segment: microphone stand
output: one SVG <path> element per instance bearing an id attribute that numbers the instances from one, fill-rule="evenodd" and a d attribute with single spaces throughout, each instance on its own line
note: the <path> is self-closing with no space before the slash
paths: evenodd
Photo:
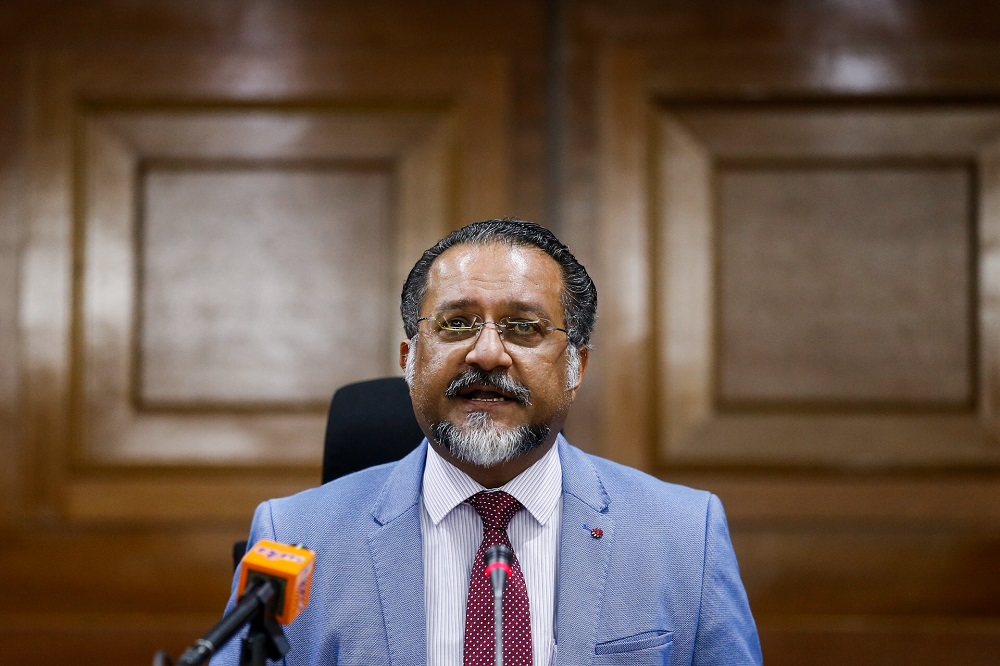
<path id="1" fill-rule="evenodd" d="M 494 608 L 495 630 L 495 666 L 503 666 L 503 632 L 502 609 L 503 587 L 494 588 Z"/>
<path id="2" fill-rule="evenodd" d="M 177 666 L 197 666 L 207 661 L 217 649 L 230 640 L 249 619 L 250 624 L 248 634 L 242 638 L 240 666 L 265 666 L 267 659 L 278 660 L 289 651 L 290 646 L 276 617 L 278 596 L 276 587 L 271 581 L 254 582 L 239 599 L 234 609 L 183 653 L 177 662 Z M 172 666 L 169 656 L 161 650 L 154 657 L 154 666 Z"/>
<path id="3" fill-rule="evenodd" d="M 495 666 L 503 666 L 503 617 L 502 600 L 508 577 L 511 571 L 510 567 L 513 557 L 512 550 L 503 543 L 491 545 L 484 554 L 483 558 L 490 585 L 493 591 L 494 597 L 495 643 Z"/>
<path id="4" fill-rule="evenodd" d="M 267 659 L 277 660 L 282 658 L 290 649 L 289 643 L 283 632 L 281 625 L 276 621 L 277 601 L 277 593 L 273 584 L 265 583 L 261 588 L 267 591 L 267 596 L 263 600 L 263 607 L 261 611 L 253 615 L 247 635 L 243 637 L 240 664 L 244 666 L 265 666 Z"/>

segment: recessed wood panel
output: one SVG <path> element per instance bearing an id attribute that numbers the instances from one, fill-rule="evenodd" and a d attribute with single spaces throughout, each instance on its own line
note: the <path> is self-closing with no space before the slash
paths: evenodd
<path id="1" fill-rule="evenodd" d="M 392 243 L 393 178 L 388 169 L 351 169 L 350 165 L 264 166 L 253 168 L 216 165 L 147 168 L 142 179 L 141 316 L 139 323 L 137 402 L 141 409 L 188 408 L 198 411 L 256 406 L 263 409 L 327 406 L 330 388 L 389 371 L 377 363 L 396 340 L 394 324 L 383 305 L 396 286 L 386 247 Z"/>
<path id="2" fill-rule="evenodd" d="M 189 464 L 259 464 L 309 465 L 318 459 L 329 395 L 339 384 L 397 372 L 396 295 L 401 279 L 398 256 L 413 240 L 397 236 L 404 216 L 420 215 L 420 224 L 410 227 L 412 238 L 437 235 L 444 221 L 437 213 L 449 195 L 441 160 L 451 135 L 447 115 L 416 108 L 413 113 L 374 111 L 362 118 L 357 112 L 249 108 L 245 111 L 203 109 L 81 108 L 82 163 L 80 319 L 78 394 L 85 408 L 75 430 L 76 456 L 84 466 Z M 350 307 L 360 310 L 355 323 L 337 313 Z M 431 197 L 409 193 L 421 185 L 430 185 Z M 354 335 L 359 323 L 375 332 L 365 336 Z M 80 507 L 72 512 L 92 515 L 93 509 Z"/>
<path id="3" fill-rule="evenodd" d="M 861 70 L 843 69 L 837 76 L 859 76 L 849 85 L 819 77 L 790 51 L 733 46 L 730 59 L 711 42 L 663 39 L 663 25 L 623 37 L 595 21 L 590 28 L 610 45 L 599 57 L 601 213 L 596 244 L 601 253 L 602 327 L 603 438 L 609 456 L 650 469 L 670 481 L 713 490 L 726 505 L 738 560 L 761 636 L 765 664 L 993 663 L 1000 630 L 996 600 L 997 518 L 1000 513 L 998 399 L 1000 184 L 996 137 L 1000 135 L 1000 109 L 994 100 L 933 101 L 920 78 L 914 98 L 902 87 L 861 81 Z M 931 88 L 949 90 L 956 79 L 939 72 Z M 858 96 L 854 85 L 873 85 L 873 97 Z"/>
<path id="4" fill-rule="evenodd" d="M 649 414 L 662 460 L 672 463 L 885 466 L 999 462 L 990 415 L 996 389 L 981 379 L 994 374 L 996 340 L 986 334 L 995 306 L 996 279 L 982 268 L 990 265 L 993 247 L 982 243 L 1000 223 L 989 201 L 992 184 L 986 179 L 993 143 L 962 153 L 991 126 L 1000 130 L 1000 111 L 974 107 L 965 115 L 953 108 L 915 105 L 908 121 L 904 109 L 856 106 L 831 112 L 819 105 L 721 107 L 705 104 L 701 113 L 689 105 L 647 107 L 656 120 L 651 140 L 650 211 L 643 224 L 657 245 L 650 280 L 661 343 L 651 348 L 657 360 L 659 410 Z M 864 127 L 867 144 L 837 141 L 839 130 Z M 900 127 L 919 127 L 924 134 L 917 152 L 905 139 Z"/>
<path id="5" fill-rule="evenodd" d="M 806 163 L 799 166 L 721 166 L 717 169 L 718 319 L 717 399 L 721 409 L 807 405 L 832 410 L 847 408 L 878 409 L 920 406 L 972 410 L 975 396 L 971 269 L 974 172 L 961 166 L 927 166 L 829 165 Z"/>
<path id="6" fill-rule="evenodd" d="M 40 315 L 31 320 L 33 346 L 49 354 L 67 344 L 68 355 L 54 355 L 49 367 L 67 391 L 52 395 L 49 377 L 29 371 L 28 412 L 36 419 L 38 499 L 67 518 L 87 521 L 118 520 L 125 505 L 132 521 L 168 519 L 148 501 L 222 519 L 248 513 L 256 499 L 288 492 L 292 475 L 304 486 L 316 483 L 329 395 L 342 383 L 398 372 L 398 289 L 419 253 L 461 221 L 506 213 L 504 58 L 465 59 L 368 57 L 224 57 L 226 77 L 190 77 L 203 57 L 191 54 L 168 68 L 157 54 L 139 55 L 120 68 L 120 57 L 63 54 L 40 59 L 37 127 L 31 149 L 50 158 L 44 177 L 32 180 L 36 199 L 47 207 L 32 209 L 33 252 L 49 261 L 26 270 L 25 293 Z M 220 469 L 243 470 L 237 486 L 220 501 L 190 503 L 187 498 L 215 496 L 213 474 Z M 192 483 L 162 477 L 158 469 L 208 470 Z"/>

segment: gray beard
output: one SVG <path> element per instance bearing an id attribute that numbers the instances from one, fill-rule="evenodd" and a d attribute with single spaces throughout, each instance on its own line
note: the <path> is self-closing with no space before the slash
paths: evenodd
<path id="1" fill-rule="evenodd" d="M 487 468 L 509 461 L 542 445 L 550 434 L 550 426 L 543 424 L 506 428 L 494 422 L 487 412 L 472 412 L 467 415 L 465 423 L 459 426 L 447 421 L 430 424 L 433 438 L 457 458 L 477 466 Z M 567 390 L 574 386 L 579 376 L 580 364 L 578 350 L 570 345 L 568 349 Z M 418 336 L 414 335 L 410 342 L 410 348 L 404 368 L 404 377 L 408 385 L 412 386 L 415 374 L 416 347 L 418 343 Z"/>
<path id="2" fill-rule="evenodd" d="M 480 467 L 489 468 L 511 460 L 541 446 L 549 436 L 550 428 L 546 425 L 521 426 L 514 428 L 506 428 L 498 424 L 485 412 L 472 412 L 467 415 L 465 423 L 460 427 L 450 422 L 439 422 L 432 425 L 431 429 L 435 439 L 458 459 Z"/>

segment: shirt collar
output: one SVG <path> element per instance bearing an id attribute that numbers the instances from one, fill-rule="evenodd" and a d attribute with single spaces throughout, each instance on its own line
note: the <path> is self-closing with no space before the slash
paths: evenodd
<path id="1" fill-rule="evenodd" d="M 546 524 L 558 505 L 562 490 L 562 472 L 558 449 L 558 444 L 554 444 L 542 457 L 523 472 L 500 488 L 515 497 L 538 523 Z M 487 489 L 441 456 L 433 447 L 429 445 L 422 483 L 422 499 L 429 516 L 436 526 L 455 508 L 476 493 Z"/>

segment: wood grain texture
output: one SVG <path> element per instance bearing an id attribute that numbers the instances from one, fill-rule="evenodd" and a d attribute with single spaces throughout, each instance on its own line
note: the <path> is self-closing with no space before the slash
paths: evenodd
<path id="1" fill-rule="evenodd" d="M 998 635 L 995 572 L 1000 496 L 997 415 L 996 151 L 999 47 L 995 39 L 972 39 L 998 20 L 996 8 L 978 4 L 949 14 L 920 1 L 862 8 L 781 2 L 765 11 L 718 1 L 693 6 L 640 2 L 583 2 L 573 14 L 575 91 L 597 79 L 596 98 L 576 97 L 572 182 L 578 238 L 593 235 L 603 301 L 614 300 L 612 324 L 604 317 L 591 371 L 603 381 L 602 411 L 587 418 L 600 425 L 599 451 L 672 480 L 717 492 L 727 508 L 743 576 L 761 632 L 766 664 L 994 663 Z M 600 183 L 599 205 L 586 215 L 588 177 Z"/>
<path id="2" fill-rule="evenodd" d="M 0 557 L 16 579 L 14 594 L 33 600 L 4 619 L 2 659 L 21 663 L 148 663 L 159 647 L 176 655 L 215 621 L 228 596 L 232 542 L 244 535 L 255 503 L 317 484 L 326 404 L 338 384 L 368 376 L 398 373 L 398 289 L 417 255 L 445 232 L 468 221 L 512 213 L 536 218 L 541 208 L 541 130 L 540 13 L 534 2 L 458 11 L 448 3 L 320 6 L 309 2 L 255 3 L 210 2 L 76 5 L 68 2 L 0 7 L 0 79 L 8 93 L 0 104 L 0 193 L 0 277 L 0 329 L 7 359 L 0 374 L 0 404 L 6 465 L 0 476 L 0 528 L 8 547 Z M 111 567 L 121 584 L 109 591 L 92 574 Z"/>
<path id="3" fill-rule="evenodd" d="M 77 153 L 64 151 L 47 165 L 64 180 L 34 178 L 36 197 L 64 210 L 39 211 L 30 218 L 39 236 L 52 235 L 51 250 L 68 263 L 55 269 L 70 281 L 64 300 L 42 296 L 53 269 L 50 264 L 25 282 L 25 295 L 45 311 L 50 334 L 72 342 L 61 369 L 70 397 L 28 402 L 45 426 L 65 428 L 68 437 L 43 437 L 35 449 L 63 448 L 37 460 L 42 494 L 35 506 L 62 504 L 68 515 L 94 516 L 100 506 L 116 515 L 115 502 L 101 500 L 87 476 L 129 467 L 157 484 L 155 468 L 173 465 L 251 470 L 241 496 L 253 495 L 267 466 L 298 467 L 304 479 L 317 465 L 329 392 L 345 382 L 398 372 L 396 292 L 413 257 L 461 220 L 504 207 L 507 154 L 499 138 L 506 119 L 504 58 L 465 59 L 445 76 L 444 60 L 429 56 L 404 61 L 411 73 L 399 83 L 383 74 L 392 59 L 351 55 L 343 77 L 319 76 L 319 70 L 346 66 L 333 55 L 289 60 L 224 56 L 227 78 L 190 76 L 206 56 L 195 52 L 187 60 L 174 55 L 172 69 L 157 54 L 136 55 L 125 64 L 99 53 L 41 58 L 42 78 L 36 154 L 57 149 L 48 142 L 82 128 Z M 232 516 L 232 503 L 207 503 L 199 515 Z M 268 90 L 269 102 L 248 102 L 245 84 Z M 299 78 L 266 73 L 298 63 Z M 28 371 L 29 386 L 48 387 L 48 381 Z M 77 473 L 53 461 L 73 459 Z"/>
<path id="4" fill-rule="evenodd" d="M 24 111 L 17 102 L 24 94 L 24 80 L 19 76 L 22 60 L 14 49 L 0 48 L 0 86 L 12 92 L 0 99 L 0 144 L 9 148 L 0 152 L 0 198 L 5 204 L 0 206 L 0 355 L 9 361 L 0 365 L 0 456 L 7 460 L 16 461 L 23 455 L 20 438 L 22 425 L 19 414 L 21 381 L 19 369 L 20 333 L 18 286 L 20 279 L 21 248 L 24 242 L 24 201 L 19 195 L 22 189 L 25 170 L 23 145 L 25 138 L 19 131 Z M 21 480 L 17 463 L 3 466 L 0 476 L 0 524 L 5 526 L 14 516 L 21 500 L 20 489 Z"/>
<path id="5" fill-rule="evenodd" d="M 654 206 L 647 219 L 628 218 L 650 228 L 663 259 L 650 259 L 654 278 L 642 289 L 653 294 L 648 310 L 658 314 L 659 341 L 650 340 L 660 375 L 653 391 L 659 395 L 658 445 L 665 462 L 725 464 L 755 461 L 770 465 L 801 464 L 876 466 L 970 463 L 997 464 L 989 406 L 997 400 L 980 378 L 994 375 L 994 339 L 979 332 L 994 316 L 993 286 L 975 279 L 993 259 L 979 239 L 997 227 L 981 186 L 1000 117 L 993 106 L 851 104 L 832 111 L 826 104 L 669 104 L 647 93 L 649 113 L 658 119 L 646 136 L 656 147 L 649 190 L 639 195 Z M 620 60 L 638 62 L 635 53 L 622 53 Z"/>
<path id="6" fill-rule="evenodd" d="M 0 614 L 2 660 L 15 663 L 146 664 L 158 647 L 178 652 L 217 618 L 229 589 L 229 543 L 243 535 L 254 503 L 316 483 L 315 431 L 322 425 L 319 367 L 295 387 L 296 334 L 315 346 L 329 315 L 299 304 L 287 315 L 311 321 L 308 333 L 264 316 L 260 338 L 234 339 L 243 356 L 289 353 L 274 386 L 225 385 L 243 369 L 224 355 L 222 334 L 248 305 L 235 281 L 254 281 L 256 292 L 339 273 L 275 260 L 271 275 L 223 262 L 186 274 L 191 253 L 226 246 L 263 254 L 266 235 L 233 236 L 238 220 L 277 216 L 301 198 L 310 205 L 301 218 L 281 220 L 275 256 L 309 247 L 312 267 L 338 260 L 320 208 L 346 205 L 339 228 L 383 249 L 361 290 L 398 287 L 417 254 L 449 227 L 509 213 L 550 223 L 594 274 L 602 297 L 595 351 L 566 432 L 586 449 L 719 494 L 725 503 L 768 664 L 987 664 L 996 662 L 1000 488 L 1000 249 L 997 109 L 1000 102 L 1000 12 L 995 2 L 912 0 L 889 3 L 585 0 L 561 3 L 563 25 L 545 28 L 547 3 L 355 2 L 188 0 L 136 3 L 0 3 L 0 349 L 0 537 L 0 563 L 24 608 Z M 793 182 L 828 197 L 815 210 L 850 211 L 853 222 L 833 235 L 856 269 L 840 285 L 880 278 L 881 241 L 858 245 L 867 208 L 838 207 L 855 189 L 887 184 L 896 200 L 873 205 L 881 231 L 909 255 L 947 247 L 948 261 L 927 273 L 920 294 L 905 294 L 909 257 L 884 265 L 894 296 L 885 311 L 889 337 L 915 316 L 911 350 L 931 346 L 928 376 L 895 365 L 895 348 L 881 340 L 869 350 L 821 344 L 816 359 L 794 345 L 795 363 L 754 319 L 753 300 L 770 293 L 770 313 L 797 307 L 798 292 L 777 281 L 769 235 L 795 236 L 791 266 L 802 272 L 818 258 L 816 294 L 831 294 L 839 266 L 817 228 L 798 231 L 784 189 Z M 177 355 L 180 380 L 162 363 L 137 392 L 137 360 L 208 341 L 205 369 L 193 369 L 194 356 Z M 956 204 L 966 186 L 973 190 L 965 239 L 931 221 L 965 216 Z M 142 329 L 142 302 L 163 304 L 177 294 L 193 338 L 157 305 Z M 770 199 L 755 212 L 753 233 L 737 230 L 762 174 Z M 866 396 L 863 361 L 870 352 L 883 372 L 877 392 Z M 398 329 L 394 295 L 365 316 Z M 880 309 L 872 297 L 863 309 L 833 308 L 839 322 Z M 143 210 L 155 215 L 155 244 L 143 245 Z M 110 589 L 91 572 L 112 567 L 121 584 Z M 395 345 L 366 362 L 394 369 Z M 720 390 L 720 361 L 743 378 Z M 548 159 L 561 159 L 557 189 L 545 177 Z M 799 332 L 825 311 L 797 309 Z M 762 348 L 782 373 L 761 371 Z M 719 296 L 725 278 L 746 290 Z M 967 257 L 964 287 L 952 266 Z M 204 294 L 192 291 L 195 279 L 215 283 Z M 217 235 L 206 230 L 215 218 L 229 225 Z M 149 326 L 169 334 L 153 346 Z M 159 267 L 152 255 L 176 252 Z"/>
<path id="7" fill-rule="evenodd" d="M 747 165 L 719 169 L 717 233 L 719 325 L 716 399 L 723 408 L 750 408 L 754 405 L 826 405 L 830 411 L 852 405 L 861 410 L 919 405 L 939 409 L 971 409 L 975 401 L 973 291 L 970 283 L 975 173 L 961 165 L 816 165 L 808 163 L 798 166 Z"/>

